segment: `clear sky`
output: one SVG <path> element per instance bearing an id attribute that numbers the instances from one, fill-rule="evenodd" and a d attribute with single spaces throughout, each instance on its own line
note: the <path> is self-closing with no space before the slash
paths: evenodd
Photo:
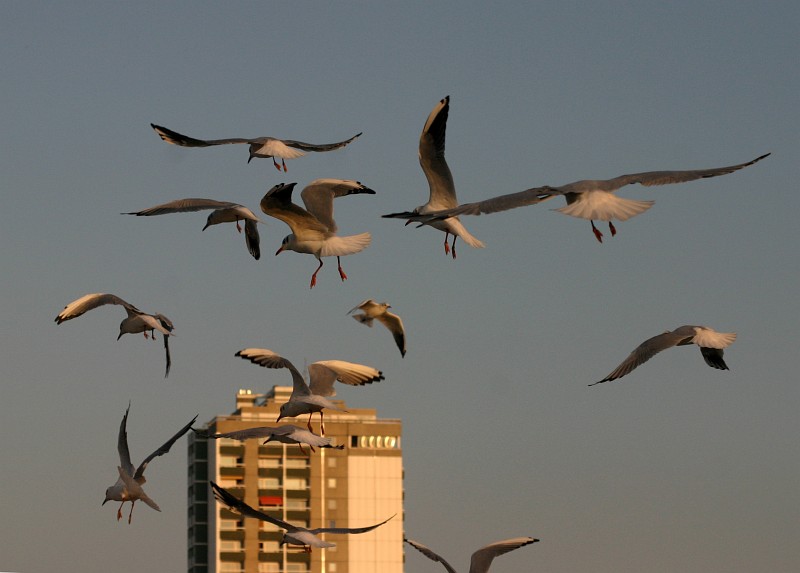
<path id="1" fill-rule="evenodd" d="M 558 2 L 57 3 L 5 2 L 0 6 L 2 145 L 0 394 L 0 571 L 182 571 L 186 563 L 186 440 L 148 466 L 147 490 L 164 512 L 137 505 L 132 525 L 114 520 L 115 507 L 100 507 L 105 489 L 116 480 L 118 424 L 130 399 L 129 440 L 135 464 L 195 415 L 202 421 L 232 411 L 237 388 L 265 389 L 290 382 L 288 372 L 262 370 L 233 356 L 242 347 L 269 347 L 300 365 L 323 359 L 349 360 L 382 368 L 387 380 L 364 388 L 341 388 L 340 399 L 403 420 L 407 535 L 434 548 L 464 572 L 472 550 L 490 541 L 531 534 L 543 542 L 497 559 L 495 571 L 700 573 L 798 570 L 800 518 L 800 387 L 797 373 L 799 162 L 798 67 L 800 16 L 797 2 Z M 456 262 L 443 255 L 443 233 L 378 217 L 425 203 L 429 190 L 416 156 L 419 133 L 432 107 L 450 94 L 447 155 L 462 203 L 533 187 L 649 170 L 706 168 L 735 164 L 772 151 L 772 157 L 735 174 L 681 185 L 625 188 L 620 196 L 657 201 L 651 210 L 618 226 L 618 235 L 599 245 L 586 222 L 551 211 L 564 200 L 463 221 L 487 247 L 477 251 L 460 242 Z M 289 227 L 264 215 L 261 261 L 255 262 L 230 224 L 202 231 L 204 212 L 141 219 L 118 215 L 186 196 L 233 200 L 256 210 L 263 193 L 278 182 L 298 182 L 298 190 L 318 177 L 359 179 L 378 193 L 339 199 L 334 212 L 342 234 L 373 233 L 372 246 L 341 261 L 350 279 L 342 284 L 330 259 L 309 291 L 315 258 L 291 252 L 272 257 Z M 684 324 L 704 324 L 739 335 L 725 355 L 730 372 L 708 369 L 695 347 L 666 351 L 621 380 L 590 388 L 644 339 Z M 346 149 L 290 161 L 288 174 L 278 173 L 267 159 L 248 163 L 244 145 L 191 150 L 167 145 L 150 129 L 151 121 L 200 138 L 273 136 L 322 143 L 365 133 Z M 65 304 L 89 292 L 110 292 L 175 321 L 172 375 L 163 379 L 163 348 L 135 334 L 115 341 L 123 310 L 107 306 L 58 327 L 52 320 Z M 407 324 L 409 354 L 402 360 L 387 331 L 363 328 L 344 313 L 367 297 L 389 301 Z M 441 567 L 410 551 L 407 570 L 434 573 Z"/>

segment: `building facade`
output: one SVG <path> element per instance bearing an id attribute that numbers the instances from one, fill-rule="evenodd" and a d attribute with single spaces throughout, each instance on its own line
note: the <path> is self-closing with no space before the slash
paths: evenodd
<path id="1" fill-rule="evenodd" d="M 189 436 L 188 457 L 188 572 L 196 573 L 403 573 L 403 477 L 400 420 L 378 419 L 375 409 L 350 409 L 342 402 L 338 402 L 347 412 L 325 411 L 325 435 L 345 449 L 325 448 L 303 454 L 298 446 L 271 442 L 265 445 L 259 440 L 208 439 L 193 433 Z M 368 533 L 353 535 L 324 534 L 323 538 L 336 544 L 335 548 L 315 549 L 309 554 L 298 548 L 279 544 L 283 530 L 266 522 L 241 516 L 216 502 L 208 484 L 209 479 L 214 481 L 253 507 L 290 523 L 306 527 L 361 527 L 378 523 L 394 515 L 388 523 Z M 240 390 L 236 398 L 236 410 L 232 415 L 215 417 L 207 425 L 208 433 L 221 433 L 261 426 L 275 426 L 280 407 L 291 395 L 292 387 L 275 387 L 266 395 Z M 280 423 L 305 427 L 309 417 L 282 419 Z M 312 426 L 319 434 L 319 414 L 314 414 Z"/>

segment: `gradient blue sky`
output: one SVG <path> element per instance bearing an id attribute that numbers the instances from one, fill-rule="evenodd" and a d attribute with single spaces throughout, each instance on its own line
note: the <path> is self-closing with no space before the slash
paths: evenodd
<path id="1" fill-rule="evenodd" d="M 186 562 L 185 440 L 149 466 L 147 490 L 164 512 L 138 506 L 132 526 L 114 520 L 114 507 L 100 507 L 104 491 L 115 479 L 117 426 L 130 399 L 129 439 L 135 463 L 196 414 L 203 420 L 232 411 L 236 389 L 289 384 L 289 375 L 259 369 L 233 356 L 249 346 L 272 348 L 297 363 L 336 358 L 377 366 L 387 377 L 381 384 L 339 391 L 346 403 L 403 419 L 407 534 L 437 550 L 464 571 L 472 550 L 495 539 L 532 534 L 543 542 L 502 557 L 493 570 L 613 573 L 795 572 L 799 562 L 800 396 L 796 364 L 798 304 L 799 10 L 797 2 L 452 2 L 50 3 L 19 1 L 0 5 L 3 208 L 0 212 L 1 356 L 0 569 L 18 571 L 182 571 Z M 488 247 L 478 251 L 461 244 L 456 262 L 442 254 L 443 233 L 378 217 L 425 203 L 428 188 L 417 160 L 418 135 L 434 103 L 450 94 L 447 156 L 462 203 L 535 186 L 649 170 L 709 168 L 743 162 L 770 151 L 773 156 L 739 173 L 684 185 L 625 188 L 621 196 L 657 201 L 649 212 L 618 225 L 618 236 L 598 245 L 587 222 L 553 212 L 563 201 L 463 221 Z M 343 261 L 347 283 L 326 263 L 312 292 L 307 283 L 317 261 L 294 253 L 272 256 L 289 228 L 271 218 L 261 227 L 263 259 L 255 263 L 230 225 L 201 232 L 204 213 L 139 219 L 118 214 L 193 195 L 240 202 L 256 210 L 262 194 L 277 182 L 297 181 L 299 189 L 317 177 L 357 178 L 378 193 L 337 200 L 336 217 L 342 233 L 372 232 L 372 247 Z M 705 324 L 740 335 L 726 354 L 730 372 L 708 369 L 694 347 L 667 351 L 622 380 L 587 389 L 647 337 L 683 324 Z M 288 174 L 279 174 L 266 159 L 247 164 L 244 146 L 193 150 L 166 145 L 149 127 L 152 121 L 199 138 L 273 136 L 316 142 L 338 141 L 362 130 L 365 135 L 346 149 L 290 161 Z M 164 381 L 162 347 L 130 335 L 115 343 L 121 310 L 108 307 L 57 327 L 52 320 L 65 304 L 87 292 L 109 292 L 174 319 L 173 373 Z M 407 323 L 409 354 L 402 360 L 387 333 L 361 327 L 344 313 L 367 296 L 390 302 Z M 406 570 L 435 573 L 440 566 L 411 551 Z"/>

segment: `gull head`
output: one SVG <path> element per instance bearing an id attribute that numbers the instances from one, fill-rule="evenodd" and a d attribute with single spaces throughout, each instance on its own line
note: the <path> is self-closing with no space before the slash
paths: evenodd
<path id="1" fill-rule="evenodd" d="M 280 248 L 275 253 L 276 256 L 282 252 L 286 250 L 290 250 L 292 247 L 294 239 L 294 234 L 290 234 L 285 237 L 282 241 Z"/>

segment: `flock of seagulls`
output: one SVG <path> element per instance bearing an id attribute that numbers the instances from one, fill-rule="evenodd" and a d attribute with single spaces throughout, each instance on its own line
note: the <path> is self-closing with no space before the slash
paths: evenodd
<path id="1" fill-rule="evenodd" d="M 641 172 L 604 180 L 583 180 L 560 186 L 540 186 L 471 203 L 458 204 L 453 177 L 445 158 L 445 141 L 450 102 L 449 95 L 437 103 L 425 121 L 419 141 L 419 162 L 429 186 L 428 201 L 415 209 L 383 215 L 445 232 L 444 252 L 455 260 L 457 238 L 474 248 L 483 248 L 485 244 L 468 232 L 459 216 L 489 214 L 537 204 L 561 195 L 568 204 L 556 210 L 563 214 L 588 220 L 598 242 L 604 238 L 594 221 L 607 222 L 612 237 L 617 231 L 612 220 L 624 221 L 648 210 L 655 202 L 617 197 L 614 192 L 632 183 L 651 186 L 682 183 L 729 174 L 754 164 L 769 156 L 769 152 L 748 162 L 724 167 L 697 170 Z M 197 416 L 135 468 L 131 462 L 127 439 L 128 406 L 119 428 L 118 449 L 120 460 L 117 482 L 106 490 L 104 502 L 119 501 L 117 520 L 121 519 L 124 502 L 131 502 L 130 523 L 135 502 L 140 500 L 159 512 L 159 506 L 143 491 L 144 471 L 151 460 L 168 452 L 173 444 L 191 429 L 210 438 L 256 439 L 297 445 L 305 455 L 304 445 L 314 452 L 316 448 L 344 448 L 325 436 L 323 410 L 345 411 L 329 398 L 336 395 L 336 382 L 355 387 L 384 381 L 383 372 L 370 366 L 339 360 L 320 360 L 307 366 L 309 382 L 289 360 L 269 349 L 245 348 L 234 355 L 264 368 L 289 370 L 293 384 L 290 399 L 281 406 L 277 421 L 308 415 L 307 429 L 289 424 L 212 434 L 193 428 Z M 377 192 L 355 180 L 323 178 L 310 182 L 300 193 L 304 208 L 291 201 L 295 183 L 280 183 L 272 187 L 260 201 L 261 212 L 286 224 L 291 230 L 275 254 L 288 251 L 313 255 L 319 263 L 310 280 L 310 288 L 314 288 L 325 257 L 336 257 L 341 281 L 347 280 L 339 258 L 365 250 L 371 243 L 371 233 L 341 236 L 333 216 L 334 199 L 350 195 L 372 195 Z M 628 374 L 661 351 L 676 346 L 697 344 L 707 365 L 715 369 L 728 370 L 722 354 L 736 339 L 736 333 L 718 332 L 709 327 L 686 325 L 645 340 L 608 376 L 588 386 L 616 380 Z M 248 144 L 248 163 L 255 158 L 271 158 L 277 170 L 287 172 L 285 160 L 299 158 L 307 152 L 327 152 L 345 147 L 362 134 L 331 144 L 313 144 L 270 137 L 200 140 L 151 123 L 162 141 L 184 147 L 205 147 L 229 144 Z M 247 250 L 254 259 L 260 260 L 259 216 L 239 203 L 199 198 L 185 198 L 122 214 L 143 217 L 210 210 L 204 228 L 223 223 L 233 223 L 241 234 L 243 221 Z M 163 336 L 166 359 L 165 377 L 169 375 L 171 365 L 169 338 L 175 335 L 173 322 L 162 314 L 148 314 L 114 294 L 98 293 L 84 295 L 66 305 L 54 320 L 58 325 L 103 305 L 121 305 L 128 315 L 120 322 L 118 340 L 123 334 L 142 333 L 155 339 L 156 330 Z M 282 541 L 308 550 L 334 546 L 319 534 L 364 534 L 391 520 L 359 528 L 300 528 L 260 512 L 212 481 L 210 485 L 218 502 L 245 516 L 269 522 L 285 530 Z M 370 328 L 376 319 L 390 332 L 403 358 L 407 354 L 406 335 L 402 319 L 390 311 L 390 304 L 367 298 L 346 313 Z M 495 542 L 473 552 L 469 573 L 487 573 L 494 557 L 539 541 L 529 536 Z M 406 542 L 451 573 L 456 572 L 448 562 L 424 545 L 406 538 Z M 320 432 L 315 434 L 311 423 L 314 412 L 320 415 Z"/>

